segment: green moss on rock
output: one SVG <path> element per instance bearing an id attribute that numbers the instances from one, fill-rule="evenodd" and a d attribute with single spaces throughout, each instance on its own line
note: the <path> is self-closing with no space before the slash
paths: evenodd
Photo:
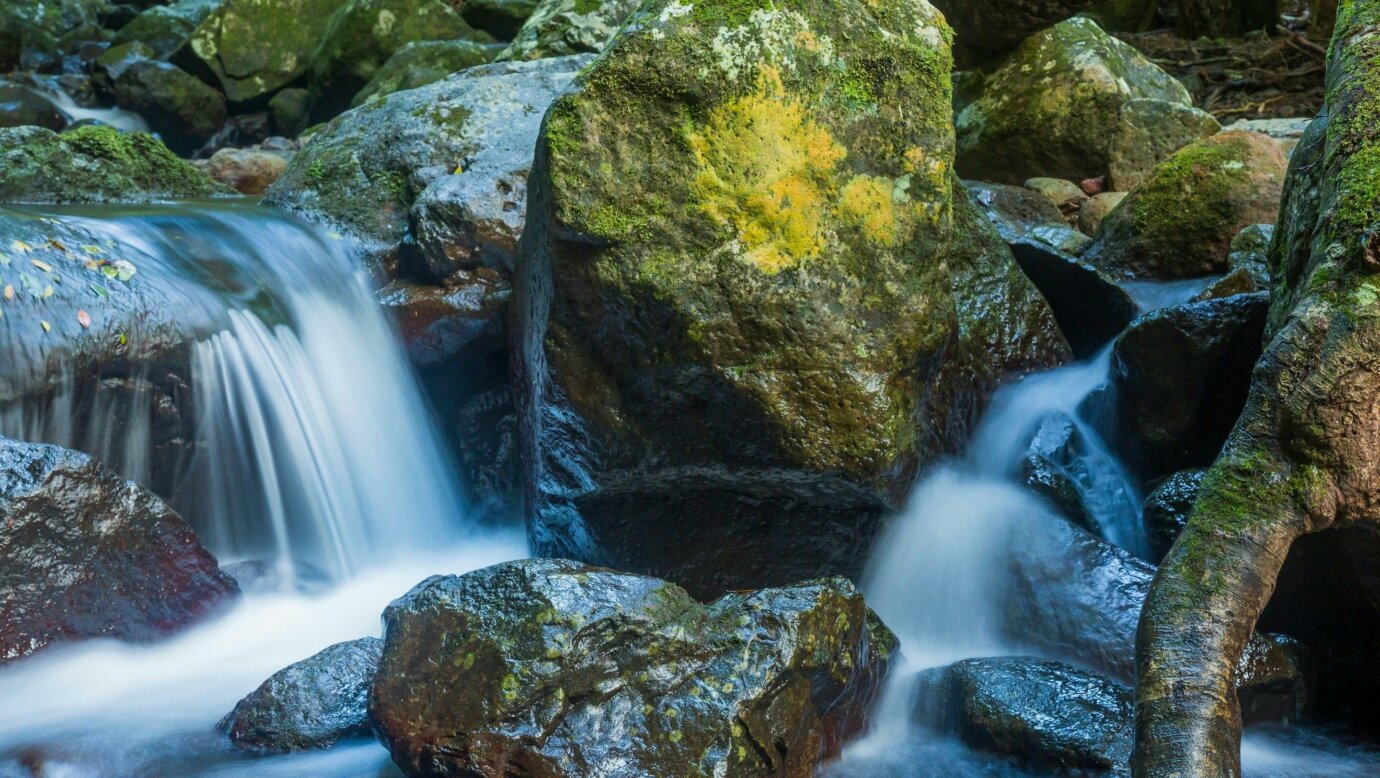
<path id="1" fill-rule="evenodd" d="M 1110 150 L 1123 103 L 1137 99 L 1151 99 L 1191 106 L 1190 96 L 1183 86 L 1128 45 L 1104 33 L 1092 19 L 1073 18 L 1032 36 L 1004 60 L 988 67 L 975 98 L 960 107 L 957 118 L 958 168 L 963 177 L 1017 184 L 1029 178 L 1044 176 L 1076 180 L 1103 175 L 1109 170 Z"/>
<path id="2" fill-rule="evenodd" d="M 175 154 L 156 138 L 144 133 L 124 133 L 105 126 L 86 126 L 60 135 L 40 128 L 21 128 L 0 130 L 0 202 L 78 202 L 141 201 L 226 194 L 230 191 Z"/>
<path id="3" fill-rule="evenodd" d="M 189 40 L 190 53 L 219 83 L 231 105 L 263 105 L 274 92 L 296 80 L 307 72 L 311 56 L 332 14 L 339 5 L 339 0 L 226 0 L 201 22 Z"/>
<path id="4" fill-rule="evenodd" d="M 413 89 L 433 83 L 459 71 L 489 62 L 503 50 L 504 46 L 464 40 L 445 41 L 421 41 L 408 44 L 395 52 L 366 85 L 353 97 L 352 108 L 396 92 Z"/>
<path id="5" fill-rule="evenodd" d="M 1102 221 L 1093 246 L 1084 257 L 1100 268 L 1152 279 L 1186 278 L 1227 272 L 1232 238 L 1246 226 L 1275 223 L 1288 162 L 1271 138 L 1253 133 L 1231 131 L 1188 145 L 1162 163 Z"/>
<path id="6" fill-rule="evenodd" d="M 639 0 L 542 0 L 528 17 L 508 48 L 498 59 L 503 60 L 530 60 L 590 52 L 599 52 L 606 46 L 640 4 Z"/>

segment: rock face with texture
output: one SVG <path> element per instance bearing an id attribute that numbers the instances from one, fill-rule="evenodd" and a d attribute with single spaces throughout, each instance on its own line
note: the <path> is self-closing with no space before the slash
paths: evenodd
<path id="1" fill-rule="evenodd" d="M 637 0 L 542 0 L 532 12 L 500 58 L 506 60 L 530 60 L 586 53 L 598 53 L 609 43 L 631 15 L 642 4 Z"/>
<path id="2" fill-rule="evenodd" d="M 994 226 L 1003 240 L 1009 244 L 1031 237 L 1038 231 L 1063 226 L 1065 221 L 1062 213 L 1049 199 L 1042 194 L 1020 186 L 984 182 L 964 181 L 970 200 Z"/>
<path id="3" fill-rule="evenodd" d="M 1075 356 L 1081 359 L 1090 358 L 1122 332 L 1138 313 L 1137 305 L 1127 292 L 1095 268 L 1038 240 L 1024 239 L 1011 243 L 1011 250 L 1018 264 L 1047 300 L 1061 330 L 1069 342 Z"/>
<path id="4" fill-rule="evenodd" d="M 227 606 L 239 593 L 234 581 L 219 571 L 215 558 L 202 547 L 190 528 L 157 497 L 108 471 L 85 455 L 52 446 L 24 443 L 0 437 L 0 600 L 0 665 L 61 642 L 104 637 L 140 642 L 159 639 Z"/>
<path id="5" fill-rule="evenodd" d="M 1098 5 L 1104 0 L 939 0 L 936 5 L 956 31 L 959 44 L 980 59 L 1004 53 L 1016 48 L 1029 37 L 1077 14 Z"/>
<path id="6" fill-rule="evenodd" d="M 489 62 L 504 48 L 497 44 L 480 43 L 468 40 L 449 40 L 445 41 L 421 41 L 408 44 L 397 50 L 375 73 L 371 79 L 352 99 L 352 108 L 399 91 L 414 89 L 439 81 L 454 73 Z"/>
<path id="7" fill-rule="evenodd" d="M 227 117 L 225 102 L 220 93 L 197 78 L 169 63 L 155 60 L 139 60 L 122 67 L 112 79 L 113 92 L 118 106 L 142 115 L 174 152 L 189 156 L 206 143 L 221 127 Z"/>
<path id="8" fill-rule="evenodd" d="M 61 134 L 35 127 L 0 129 L 0 202 L 70 202 L 143 201 L 167 198 L 207 196 L 229 192 L 184 160 L 180 159 L 158 140 L 144 133 L 123 133 L 104 126 L 87 126 Z"/>
<path id="9" fill-rule="evenodd" d="M 1175 473 L 1160 484 L 1146 497 L 1143 512 L 1143 521 L 1152 547 L 1153 559 L 1162 559 L 1187 524 L 1188 519 L 1196 502 L 1206 470 L 1202 469 L 1193 469 Z"/>
<path id="10" fill-rule="evenodd" d="M 144 10 L 134 19 L 119 29 L 114 38 L 115 45 L 133 42 L 140 42 L 147 46 L 156 57 L 165 59 L 174 55 L 185 47 L 198 26 L 226 0 L 180 0 L 167 5 L 155 5 Z"/>
<path id="11" fill-rule="evenodd" d="M 1110 186 L 1117 192 L 1128 192 L 1141 183 L 1158 164 L 1185 146 L 1218 133 L 1222 127 L 1211 114 L 1190 105 L 1162 100 L 1131 100 L 1123 105 L 1111 144 L 1108 173 Z"/>
<path id="12" fill-rule="evenodd" d="M 382 641 L 377 638 L 365 638 L 334 645 L 275 674 L 238 703 L 221 724 L 232 742 L 244 749 L 281 752 L 330 747 L 341 739 L 370 735 L 367 705 L 369 691 L 382 654 Z"/>
<path id="13" fill-rule="evenodd" d="M 349 107 L 356 96 L 380 70 L 393 54 L 409 43 L 437 40 L 473 40 L 480 43 L 493 41 L 489 35 L 477 32 L 467 24 L 453 4 L 440 0 L 346 0 L 331 16 L 312 56 L 310 79 L 314 100 L 313 115 L 318 120 L 329 119 Z"/>
<path id="14" fill-rule="evenodd" d="M 270 185 L 274 183 L 286 168 L 290 157 L 280 153 L 242 149 L 219 149 L 207 162 L 206 171 L 213 179 L 245 195 L 262 195 Z"/>
<path id="15" fill-rule="evenodd" d="M 226 0 L 203 19 L 189 38 L 189 59 L 210 74 L 233 107 L 262 105 L 275 92 L 303 76 L 307 71 L 312 54 L 331 14 L 340 6 L 339 0 Z"/>
<path id="16" fill-rule="evenodd" d="M 1091 20 L 1077 17 L 1031 37 L 1012 54 L 980 75 L 980 86 L 971 102 L 957 107 L 958 172 L 966 177 L 1017 184 L 1036 176 L 1049 176 L 1076 181 L 1106 175 L 1111 159 L 1111 147 L 1124 105 L 1136 99 L 1151 99 L 1188 106 L 1192 104 L 1186 88 L 1126 44 L 1106 34 Z"/>
<path id="17" fill-rule="evenodd" d="M 1270 138 L 1253 133 L 1225 132 L 1183 148 L 1162 163 L 1101 222 L 1094 244 L 1084 257 L 1105 270 L 1123 273 L 1147 280 L 1163 280 L 1204 276 L 1227 271 L 1231 239 L 1245 227 L 1256 224 L 1273 224 L 1279 208 L 1287 161 Z"/>
<path id="18" fill-rule="evenodd" d="M 999 375 L 1060 360 L 1065 348 L 1046 306 L 951 174 L 948 30 L 928 3 L 905 1 L 865 10 L 848 0 L 813 0 L 785 9 L 745 9 L 712 0 L 688 6 L 672 1 L 645 6 L 614 43 L 550 109 L 538 147 L 516 289 L 517 392 L 524 434 L 530 534 L 539 553 L 578 558 L 668 577 L 700 595 L 858 570 L 879 518 L 903 497 L 921 463 L 962 443 L 975 411 Z M 738 548 L 731 564 L 721 551 Z"/>
<path id="19" fill-rule="evenodd" d="M 65 0 L 59 3 L 48 0 L 6 0 L 0 7 L 0 73 L 21 67 L 26 69 L 53 64 L 77 42 L 84 40 L 99 40 L 101 36 L 100 19 L 107 6 L 106 0 Z"/>
<path id="20" fill-rule="evenodd" d="M 917 723 L 957 735 L 971 747 L 1015 758 L 1024 765 L 1077 774 L 1128 776 L 1133 733 L 1133 695 L 1130 689 L 1099 675 L 1058 662 L 1025 657 L 1006 657 L 987 659 L 971 659 L 923 672 L 917 680 L 915 716 Z"/>
<path id="21" fill-rule="evenodd" d="M 36 126 L 59 132 L 69 123 L 68 117 L 41 94 L 30 88 L 0 81 L 0 128 Z"/>
<path id="22" fill-rule="evenodd" d="M 529 560 L 502 564 L 460 577 L 432 577 L 385 610 L 385 647 L 369 704 L 374 727 L 402 770 L 411 776 L 526 775 L 541 778 L 597 774 L 615 778 L 660 775 L 807 776 L 858 729 L 897 644 L 846 579 L 824 579 L 781 589 L 731 595 L 704 606 L 668 582 L 556 560 Z"/>
<path id="23" fill-rule="evenodd" d="M 1253 367 L 1261 353 L 1269 303 L 1268 295 L 1259 292 L 1161 309 L 1143 317 L 1118 338 L 1113 356 L 1112 379 L 1116 390 L 1123 445 L 1130 462 L 1146 476 L 1153 477 L 1212 463 L 1245 404 Z"/>

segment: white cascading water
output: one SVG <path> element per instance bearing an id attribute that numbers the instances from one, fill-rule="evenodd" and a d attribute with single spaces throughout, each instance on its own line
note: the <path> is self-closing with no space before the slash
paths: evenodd
<path id="1" fill-rule="evenodd" d="M 226 290 L 263 289 L 267 297 L 191 293 L 165 304 L 210 307 L 206 317 L 220 324 L 192 350 L 199 451 L 189 477 L 206 487 L 183 511 L 222 563 L 245 559 L 272 561 L 281 573 L 282 589 L 249 593 L 231 613 L 154 646 L 95 641 L 53 649 L 0 673 L 0 775 L 7 757 L 34 756 L 44 762 L 45 776 L 206 775 L 378 776 L 395 774 L 382 747 L 370 742 L 302 756 L 249 759 L 214 730 L 216 722 L 269 675 L 336 642 L 379 634 L 382 607 L 431 574 L 464 572 L 527 554 L 520 531 L 477 530 L 467 522 L 451 463 L 400 346 L 343 242 L 275 212 L 244 206 L 183 205 L 98 213 L 59 211 L 57 216 L 113 240 L 143 272 L 202 278 L 208 268 L 234 266 Z M 63 425 L 64 393 L 51 406 L 27 417 L 12 408 L 6 432 L 29 430 L 43 440 L 74 433 Z M 312 595 L 293 585 L 297 569 L 316 570 L 335 584 Z M 89 436 L 54 441 L 71 445 L 89 442 Z"/>

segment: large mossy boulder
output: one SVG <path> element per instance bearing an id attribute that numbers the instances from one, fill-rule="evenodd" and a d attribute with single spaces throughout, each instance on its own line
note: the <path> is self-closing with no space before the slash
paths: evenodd
<path id="1" fill-rule="evenodd" d="M 1180 149 L 1196 141 L 1210 137 L 1221 131 L 1221 125 L 1212 115 L 1191 105 L 1161 100 L 1131 100 L 1123 105 L 1109 150 L 1108 183 L 1115 192 L 1128 192 L 1137 186 L 1163 161 Z"/>
<path id="2" fill-rule="evenodd" d="M 347 0 L 332 14 L 312 55 L 309 77 L 313 96 L 313 115 L 316 120 L 327 120 L 349 107 L 357 94 L 369 83 L 394 53 L 407 44 L 420 41 L 469 40 L 479 43 L 493 42 L 490 35 L 472 29 L 452 4 L 443 0 Z"/>
<path id="3" fill-rule="evenodd" d="M 857 573 L 880 517 L 898 505 L 922 464 L 961 445 L 977 408 L 1000 375 L 1059 361 L 1067 350 L 1046 307 L 952 173 L 948 28 L 924 0 L 861 5 L 849 0 L 811 0 L 761 7 L 711 0 L 690 5 L 660 1 L 643 7 L 612 45 L 549 110 L 538 146 L 517 283 L 518 395 L 524 438 L 530 533 L 538 553 L 579 558 L 666 577 L 702 594 L 782 583 L 824 573 Z"/>
<path id="4" fill-rule="evenodd" d="M 108 6 L 105 0 L 6 0 L 0 6 L 0 73 L 15 69 L 53 65 L 79 41 L 102 39 L 101 19 Z"/>
<path id="5" fill-rule="evenodd" d="M 167 5 L 154 5 L 146 9 L 131 21 L 120 28 L 113 38 L 114 45 L 137 42 L 146 45 L 157 58 L 165 59 L 174 55 L 185 47 L 198 27 L 213 12 L 227 0 L 179 0 Z"/>
<path id="6" fill-rule="evenodd" d="M 521 61 L 602 51 L 641 3 L 637 0 L 542 0 L 528 17 L 500 59 Z"/>
<path id="7" fill-rule="evenodd" d="M 367 708 L 368 694 L 382 654 L 382 641 L 371 637 L 333 645 L 276 673 L 238 703 L 220 724 L 232 742 L 247 750 L 281 752 L 326 748 L 343 739 L 366 736 L 371 732 Z"/>
<path id="8" fill-rule="evenodd" d="M 1149 99 L 1190 106 L 1192 101 L 1185 87 L 1125 43 L 1104 33 L 1091 19 L 1073 18 L 1032 36 L 1010 55 L 974 77 L 979 85 L 969 101 L 957 107 L 958 171 L 966 177 L 1016 184 L 1041 176 L 1077 181 L 1107 174 L 1111 158 L 1111 150 L 1124 104 L 1132 100 Z"/>
<path id="9" fill-rule="evenodd" d="M 872 614 L 855 588 L 844 579 L 822 579 L 786 588 L 730 595 L 704 606 L 670 582 L 557 560 L 528 560 L 502 564 L 459 577 L 432 577 L 386 609 L 384 652 L 370 698 L 370 717 L 397 764 L 410 776 L 514 775 L 627 778 L 692 775 L 808 777 L 859 728 L 897 646 L 895 638 Z"/>
<path id="10" fill-rule="evenodd" d="M 917 678 L 915 720 L 922 725 L 955 735 L 971 747 L 1013 758 L 1025 766 L 1054 771 L 1059 774 L 1128 776 L 1133 731 L 1133 695 L 1130 689 L 1100 675 L 1061 663 L 1024 656 L 965 660 L 946 667 L 927 670 Z"/>
<path id="11" fill-rule="evenodd" d="M 0 129 L 0 203 L 44 203 L 142 201 L 184 197 L 200 197 L 230 192 L 171 151 L 160 141 L 144 133 L 126 133 L 104 126 L 86 126 L 61 134 L 35 127 Z"/>
<path id="12" fill-rule="evenodd" d="M 203 70 L 211 81 L 218 83 L 232 108 L 261 107 L 275 92 L 306 75 L 314 51 L 331 16 L 341 4 L 339 0 L 225 0 L 222 4 L 203 19 L 189 38 L 189 53 L 178 58 L 191 70 Z"/>
<path id="13" fill-rule="evenodd" d="M 107 470 L 86 455 L 53 446 L 24 443 L 0 437 L 0 608 L 0 666 L 58 643 L 105 637 L 142 643 L 164 637 L 228 606 L 239 593 L 235 582 L 219 570 L 215 558 L 203 548 L 189 526 L 155 495 Z"/>
<path id="14" fill-rule="evenodd" d="M 1186 146 L 1161 163 L 1104 219 L 1085 258 L 1105 270 L 1148 280 L 1165 280 L 1196 277 L 1227 272 L 1232 240 L 1245 227 L 1258 224 L 1273 224 L 1278 213 L 1288 161 L 1271 138 L 1257 133 L 1228 131 Z"/>
<path id="15" fill-rule="evenodd" d="M 1016 48 L 1029 37 L 1098 4 L 1104 0 L 939 0 L 935 4 L 957 32 L 958 44 L 969 60 L 976 62 L 1006 53 Z"/>
<path id="16" fill-rule="evenodd" d="M 468 40 L 451 40 L 447 41 L 421 41 L 410 43 L 397 50 L 352 99 L 351 107 L 357 107 L 367 102 L 380 99 L 395 92 L 418 88 L 441 80 L 462 70 L 491 62 L 503 49 L 502 45 L 482 43 Z"/>

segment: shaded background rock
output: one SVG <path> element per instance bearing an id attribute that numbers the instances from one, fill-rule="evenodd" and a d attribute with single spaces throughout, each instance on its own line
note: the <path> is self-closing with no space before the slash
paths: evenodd
<path id="1" fill-rule="evenodd" d="M 1227 271 L 1231 239 L 1246 226 L 1274 223 L 1280 203 L 1287 161 L 1270 139 L 1254 133 L 1225 132 L 1187 146 L 1163 162 L 1101 222 L 1095 241 L 1086 254 L 1088 261 L 1109 272 L 1123 272 L 1140 279 L 1165 280 L 1203 276 Z"/>
<path id="2" fill-rule="evenodd" d="M 1175 473 L 1156 486 L 1145 499 L 1143 511 L 1143 522 L 1150 540 L 1155 559 L 1162 559 L 1187 524 L 1188 518 L 1196 501 L 1206 469 L 1193 469 Z"/>
<path id="3" fill-rule="evenodd" d="M 731 595 L 704 606 L 668 582 L 556 560 L 530 560 L 502 564 L 459 577 L 432 577 L 389 606 L 385 613 L 385 647 L 370 699 L 370 717 L 397 764 L 409 775 L 453 776 L 515 772 L 536 776 L 579 776 L 595 770 L 610 776 L 679 775 L 699 771 L 739 776 L 807 776 L 859 727 L 896 647 L 895 639 L 868 610 L 853 585 L 842 579 L 819 580 L 781 589 Z"/>
<path id="4" fill-rule="evenodd" d="M 1122 106 L 1109 152 L 1108 176 L 1110 185 L 1115 191 L 1128 192 L 1141 183 L 1158 164 L 1186 145 L 1219 133 L 1221 126 L 1213 116 L 1191 105 L 1163 100 L 1130 100 Z"/>
<path id="5" fill-rule="evenodd" d="M 1072 19 L 1032 36 L 1007 58 L 983 70 L 971 100 L 956 106 L 957 171 L 965 177 L 1018 184 L 1039 175 L 1076 181 L 1106 175 L 1111 157 L 1111 145 L 1124 103 L 1137 99 L 1153 99 L 1190 106 L 1190 98 L 1183 86 L 1124 43 L 1106 34 L 1091 19 Z"/>
<path id="6" fill-rule="evenodd" d="M 1025 239 L 1012 242 L 1011 249 L 1017 263 L 1046 299 L 1076 358 L 1088 359 L 1120 334 L 1138 313 L 1138 307 L 1130 295 L 1113 281 L 1095 268 L 1036 240 Z"/>
<path id="7" fill-rule="evenodd" d="M 350 107 L 355 107 L 399 91 L 418 88 L 441 80 L 452 74 L 470 67 L 488 63 L 502 51 L 501 45 L 464 40 L 420 41 L 407 44 L 397 50 L 374 74 L 368 83 L 354 95 Z"/>
<path id="8" fill-rule="evenodd" d="M 500 55 L 499 60 L 530 60 L 586 53 L 597 53 L 603 50 L 640 4 L 637 0 L 593 0 L 589 2 L 578 0 L 541 0 L 530 13 L 507 49 Z"/>
<path id="9" fill-rule="evenodd" d="M 5 517 L 0 539 L 0 663 L 16 660 L 57 643 L 104 637 L 140 642 L 162 638 L 228 606 L 239 595 L 236 583 L 218 569 L 215 558 L 201 546 L 190 527 L 157 497 L 103 468 L 85 455 L 55 447 L 0 438 L 0 516 Z"/>

